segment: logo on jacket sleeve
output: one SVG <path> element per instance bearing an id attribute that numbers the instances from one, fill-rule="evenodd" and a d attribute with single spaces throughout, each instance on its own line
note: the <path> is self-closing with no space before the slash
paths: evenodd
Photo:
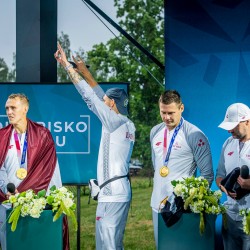
<path id="1" fill-rule="evenodd" d="M 228 153 L 229 156 L 233 155 L 234 152 L 232 151 Z"/>
<path id="2" fill-rule="evenodd" d="M 201 139 L 199 139 L 198 144 L 199 147 L 201 147 L 205 145 L 205 142 Z"/>
<path id="3" fill-rule="evenodd" d="M 155 143 L 156 146 L 160 146 L 162 143 L 163 142 L 159 142 Z"/>
<path id="4" fill-rule="evenodd" d="M 126 139 L 129 139 L 133 141 L 135 140 L 134 135 L 128 132 L 126 132 Z"/>

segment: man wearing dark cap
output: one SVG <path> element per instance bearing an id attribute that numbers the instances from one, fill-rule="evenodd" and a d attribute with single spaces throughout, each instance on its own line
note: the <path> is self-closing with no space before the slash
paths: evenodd
<path id="1" fill-rule="evenodd" d="M 106 91 L 105 95 L 111 100 L 113 99 L 116 105 L 117 113 L 120 113 L 124 115 L 128 115 L 128 109 L 127 111 L 128 102 L 128 98 L 126 92 L 125 93 L 124 89 L 116 88 L 111 88 Z"/>
<path id="2" fill-rule="evenodd" d="M 126 93 L 123 89 L 117 88 L 110 88 L 105 94 L 102 89 L 94 79 L 82 60 L 77 60 L 73 57 L 74 61 L 77 66 L 78 72 L 76 72 L 68 61 L 65 54 L 60 45 L 58 45 L 58 49 L 55 54 L 56 59 L 67 71 L 76 88 L 88 106 L 90 110 L 94 112 L 100 120 L 102 124 L 102 132 L 98 158 L 97 177 L 99 186 L 114 177 L 123 177 L 110 182 L 101 189 L 98 198 L 98 204 L 96 214 L 96 250 L 105 249 L 123 249 L 123 239 L 131 197 L 131 192 L 130 183 L 128 178 L 129 168 L 129 163 L 131 156 L 134 143 L 135 133 L 134 123 L 127 118 L 128 112 L 128 98 Z M 85 80 L 77 73 L 81 72 Z"/>
<path id="3" fill-rule="evenodd" d="M 242 197 L 237 197 L 237 193 L 226 189 L 221 183 L 224 178 L 237 168 L 242 168 L 243 165 L 250 167 L 250 111 L 248 106 L 242 103 L 234 103 L 228 107 L 224 120 L 219 126 L 219 127 L 228 131 L 231 135 L 225 142 L 223 145 L 216 175 L 216 182 L 218 186 L 227 196 L 227 200 L 224 204 L 226 208 L 227 220 L 227 228 L 222 227 L 222 233 L 224 248 L 226 250 L 250 250 L 250 236 L 244 233 L 243 229 L 242 218 L 239 213 L 240 208 L 241 209 L 250 207 L 250 196 L 249 194 Z M 242 177 L 238 177 L 238 182 L 242 188 L 248 188 L 244 185 L 249 181 L 249 175 L 244 181 Z"/>

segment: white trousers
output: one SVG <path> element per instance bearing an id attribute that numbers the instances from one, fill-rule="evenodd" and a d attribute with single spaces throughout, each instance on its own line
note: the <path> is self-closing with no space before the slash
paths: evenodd
<path id="1" fill-rule="evenodd" d="M 154 229 L 154 240 L 155 238 L 156 249 L 158 249 L 158 215 L 160 214 L 152 209 L 152 214 Z"/>
<path id="2" fill-rule="evenodd" d="M 130 206 L 130 202 L 99 202 L 97 207 L 96 216 L 96 250 L 120 250 L 124 249 L 123 246 L 123 238 L 128 215 L 129 208 Z"/>

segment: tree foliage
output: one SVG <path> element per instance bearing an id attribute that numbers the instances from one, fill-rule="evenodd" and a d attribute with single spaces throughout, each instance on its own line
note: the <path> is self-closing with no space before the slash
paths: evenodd
<path id="1" fill-rule="evenodd" d="M 8 81 L 7 80 L 9 71 L 8 67 L 3 58 L 0 58 L 0 82 Z"/>
<path id="2" fill-rule="evenodd" d="M 135 123 L 136 129 L 136 140 L 132 157 L 141 160 L 146 168 L 151 168 L 151 153 L 149 137 L 151 128 L 155 125 L 160 122 L 158 106 L 158 101 L 160 93 L 164 90 L 163 84 L 164 80 L 164 72 L 145 55 L 121 34 L 118 36 L 109 40 L 106 44 L 102 43 L 93 46 L 93 49 L 84 54 L 84 51 L 80 51 L 80 55 L 91 65 L 91 71 L 98 82 L 129 82 L 130 114 L 130 119 Z M 117 17 L 119 21 L 119 25 L 131 36 L 161 62 L 164 63 L 164 4 L 163 0 L 114 0 L 114 4 L 117 9 Z M 69 51 L 70 43 L 67 35 L 62 34 L 59 40 L 69 57 Z M 59 76 L 60 80 L 67 79 L 59 69 Z"/>
<path id="3" fill-rule="evenodd" d="M 16 53 L 13 53 L 13 58 L 12 67 L 13 68 L 9 69 L 8 80 L 10 82 L 15 82 L 16 80 Z"/>
<path id="4" fill-rule="evenodd" d="M 102 43 L 94 46 L 92 50 L 87 53 L 88 60 L 95 72 L 98 81 L 129 82 L 130 84 L 129 92 L 130 96 L 130 118 L 135 123 L 136 129 L 136 141 L 132 157 L 140 159 L 146 167 L 151 167 L 151 153 L 149 137 L 150 129 L 160 121 L 159 117 L 158 104 L 159 95 L 165 89 L 159 83 L 163 83 L 164 79 L 164 72 L 163 72 L 138 49 L 121 34 L 117 37 L 110 40 L 105 44 Z M 164 63 L 164 9 L 162 0 L 115 0 L 114 2 L 117 9 L 117 16 L 120 20 L 119 25 L 130 35 L 160 61 Z M 160 82 L 158 82 L 147 72 L 149 71 Z"/>
<path id="5" fill-rule="evenodd" d="M 13 57 L 12 67 L 10 69 L 3 58 L 0 58 L 0 82 L 14 82 L 16 78 L 16 56 L 14 52 Z"/>
<path id="6" fill-rule="evenodd" d="M 91 65 L 90 70 L 97 81 L 110 82 L 129 82 L 130 116 L 136 127 L 136 141 L 132 157 L 141 160 L 146 167 L 151 167 L 151 154 L 149 138 L 150 129 L 160 121 L 158 106 L 158 100 L 160 93 L 165 89 L 162 85 L 164 81 L 164 73 L 145 55 L 121 34 L 105 43 L 107 44 L 102 43 L 95 45 L 92 50 L 86 53 L 81 48 L 75 53 L 85 59 L 86 62 Z M 114 0 L 114 4 L 117 10 L 117 16 L 120 26 L 140 44 L 160 61 L 164 63 L 164 4 L 163 0 Z M 13 60 L 13 69 L 9 68 L 2 57 L 0 59 L 0 82 L 11 81 L 15 81 L 15 54 Z M 68 58 L 70 58 L 70 40 L 68 35 L 62 32 L 58 38 L 58 40 L 64 49 Z M 64 69 L 58 66 L 58 82 L 66 82 L 70 81 Z"/>

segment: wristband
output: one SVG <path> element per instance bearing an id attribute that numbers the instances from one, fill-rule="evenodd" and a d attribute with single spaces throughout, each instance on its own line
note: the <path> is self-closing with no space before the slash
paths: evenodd
<path id="1" fill-rule="evenodd" d="M 73 67 L 70 63 L 69 65 L 65 67 L 66 72 L 67 71 L 71 68 L 73 68 Z"/>

